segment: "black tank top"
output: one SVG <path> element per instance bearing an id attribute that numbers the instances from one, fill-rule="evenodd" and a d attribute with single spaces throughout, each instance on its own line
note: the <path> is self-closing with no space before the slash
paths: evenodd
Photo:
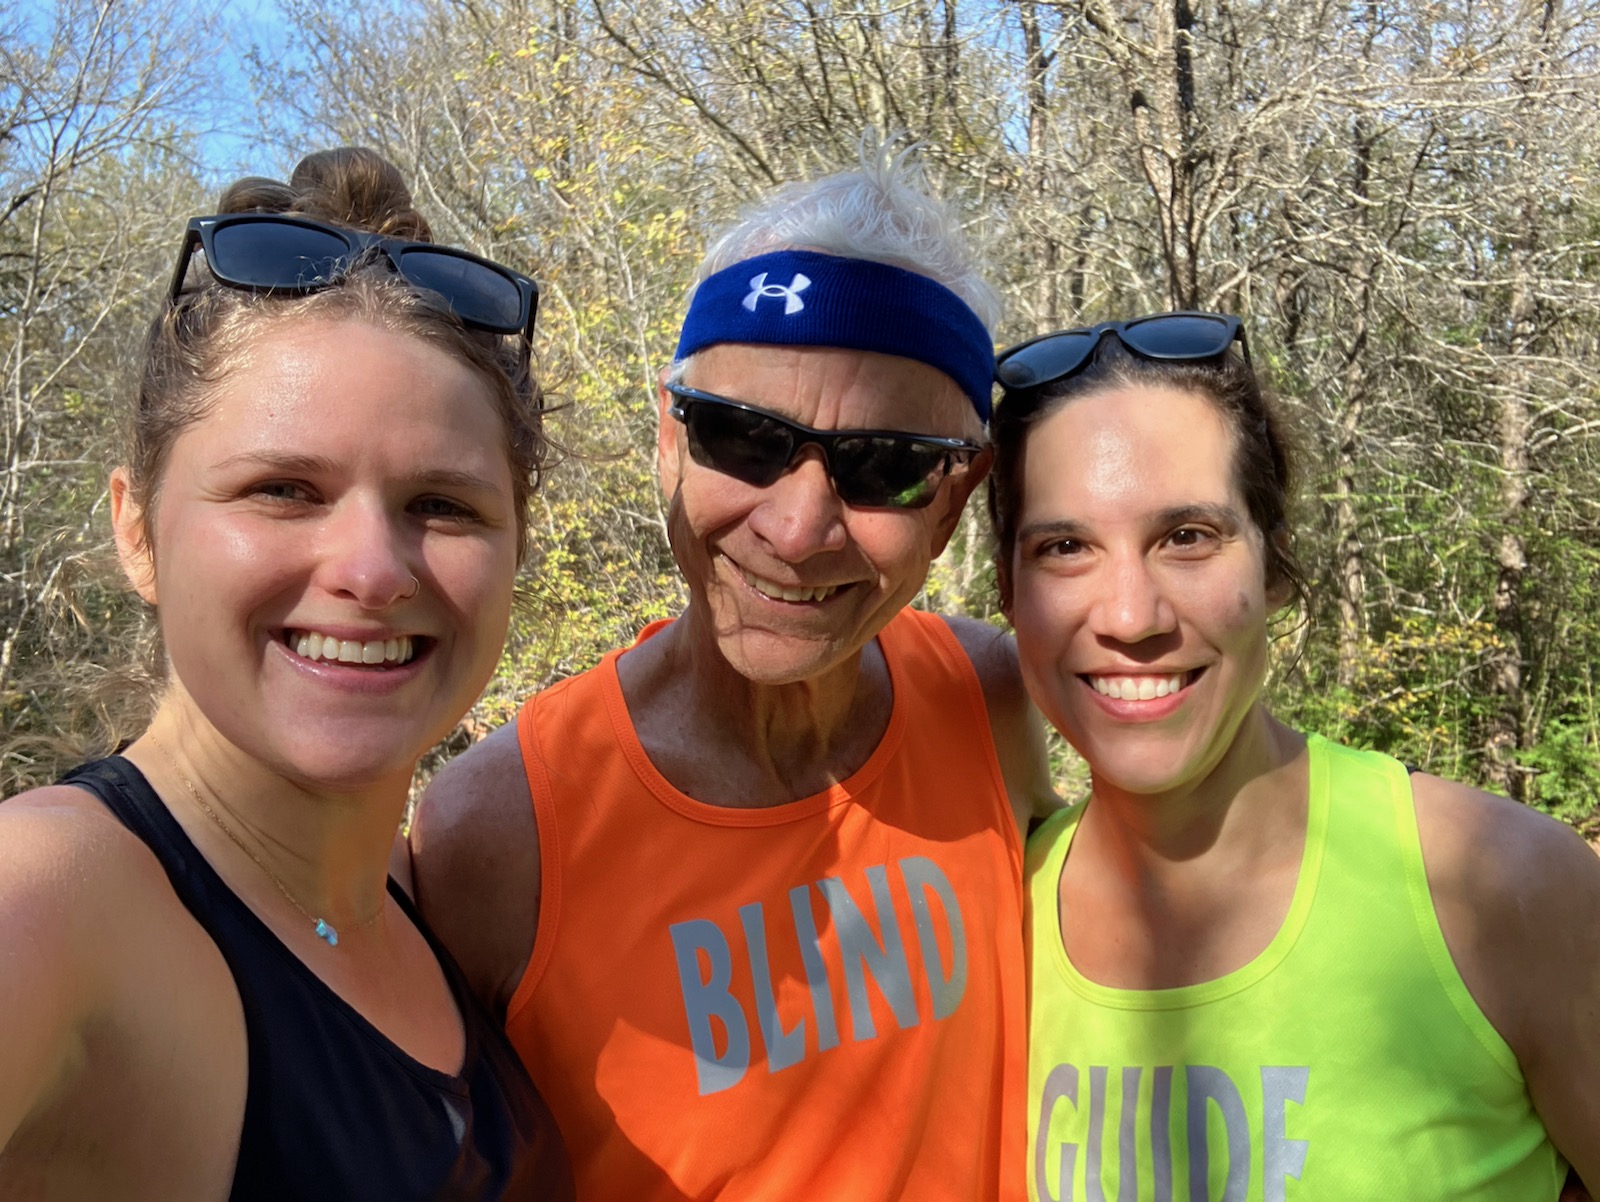
<path id="1" fill-rule="evenodd" d="M 61 781 L 93 792 L 161 861 L 177 895 L 217 945 L 231 969 L 243 1005 L 248 1041 L 248 1087 L 231 1202 L 286 1202 L 304 1199 L 383 1202 L 571 1199 L 573 1190 L 566 1153 L 554 1122 L 503 1033 L 471 994 L 456 963 L 431 935 L 396 882 L 389 880 L 390 894 L 434 950 L 463 1018 L 466 1056 L 459 1077 L 439 1072 L 408 1056 L 327 986 L 223 883 L 131 762 L 119 756 L 85 764 Z"/>

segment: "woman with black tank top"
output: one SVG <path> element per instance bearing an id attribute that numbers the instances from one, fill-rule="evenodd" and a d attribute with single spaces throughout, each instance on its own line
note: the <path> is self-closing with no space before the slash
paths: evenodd
<path id="1" fill-rule="evenodd" d="M 476 700 L 499 657 L 543 447 L 528 352 L 537 294 L 532 281 L 485 259 L 435 245 L 395 168 L 368 150 L 312 154 L 286 184 L 247 178 L 224 192 L 220 215 L 190 221 L 167 303 L 151 332 L 126 461 L 111 477 L 112 518 L 123 570 L 160 622 L 167 680 L 149 729 L 121 752 L 0 807 L 0 1198 L 221 1202 L 225 1199 L 552 1199 L 572 1196 L 561 1137 L 507 1042 L 418 918 L 388 866 L 416 762 Z"/>

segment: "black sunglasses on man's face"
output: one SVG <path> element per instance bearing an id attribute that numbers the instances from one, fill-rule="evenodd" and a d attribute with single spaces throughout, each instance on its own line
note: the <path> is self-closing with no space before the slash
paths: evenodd
<path id="1" fill-rule="evenodd" d="M 681 385 L 666 386 L 675 401 L 668 412 L 686 426 L 690 456 L 698 464 L 761 489 L 770 486 L 789 470 L 803 446 L 816 445 L 821 449 L 828 475 L 840 500 L 851 506 L 875 508 L 921 508 L 931 503 L 945 477 L 964 472 L 981 447 L 969 441 L 885 430 L 818 430 L 760 408 Z"/>
<path id="2" fill-rule="evenodd" d="M 524 364 L 529 357 L 539 291 L 533 280 L 500 264 L 456 248 L 389 237 L 283 214 L 242 213 L 190 218 L 169 292 L 169 301 L 179 297 L 196 244 L 203 250 L 208 268 L 218 283 L 234 288 L 278 294 L 306 294 L 334 286 L 357 259 L 371 252 L 380 253 L 407 282 L 438 295 L 464 326 L 499 334 L 520 334 Z"/>
<path id="3" fill-rule="evenodd" d="M 1150 360 L 1181 361 L 1211 359 L 1222 355 L 1237 339 L 1247 364 L 1250 356 L 1241 320 L 1236 316 L 1197 311 L 1178 311 L 1057 331 L 1045 334 L 1008 348 L 997 357 L 995 380 L 1007 391 L 1041 388 L 1066 380 L 1092 363 L 1101 338 L 1110 333 L 1135 354 Z"/>

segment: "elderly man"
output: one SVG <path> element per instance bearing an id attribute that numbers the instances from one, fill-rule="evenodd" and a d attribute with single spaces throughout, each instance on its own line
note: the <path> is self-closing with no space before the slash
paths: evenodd
<path id="1" fill-rule="evenodd" d="M 884 155 L 861 170 L 781 189 L 715 245 L 703 266 L 660 397 L 659 474 L 670 505 L 668 534 L 691 600 L 679 618 L 647 628 L 633 646 L 530 699 L 515 721 L 446 768 L 424 799 L 412 842 L 420 905 L 506 1026 L 556 1115 L 573 1154 L 580 1197 L 592 1199 L 975 1200 L 1021 1198 L 1024 1159 L 1021 829 L 1050 795 L 1036 722 L 1021 690 L 1010 640 L 984 625 L 907 609 L 985 472 L 995 296 L 978 275 L 952 218 L 899 159 Z"/>

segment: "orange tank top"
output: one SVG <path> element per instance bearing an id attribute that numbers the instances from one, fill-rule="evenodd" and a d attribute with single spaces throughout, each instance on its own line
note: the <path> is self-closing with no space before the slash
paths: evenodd
<path id="1" fill-rule="evenodd" d="M 895 701 L 886 736 L 858 772 L 820 794 L 772 808 L 742 810 L 699 803 L 673 788 L 650 763 L 628 717 L 612 652 L 596 669 L 545 690 L 522 707 L 517 728 L 539 828 L 543 878 L 538 935 L 529 965 L 509 1008 L 508 1031 L 556 1116 L 572 1154 L 579 1198 L 599 1202 L 663 1200 L 1007 1202 L 1024 1197 L 1026 1060 L 1021 854 L 976 674 L 944 620 L 907 609 L 879 635 Z"/>

